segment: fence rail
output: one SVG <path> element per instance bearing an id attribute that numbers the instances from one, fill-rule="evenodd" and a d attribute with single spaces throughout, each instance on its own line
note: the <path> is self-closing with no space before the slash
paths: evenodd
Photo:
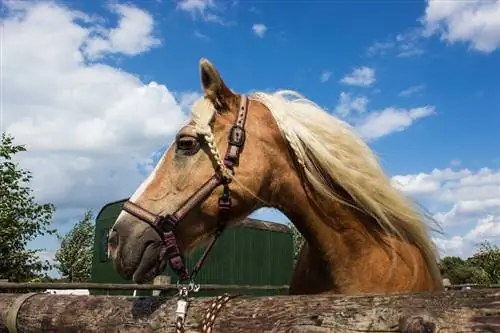
<path id="1" fill-rule="evenodd" d="M 446 288 L 451 289 L 458 289 L 470 287 L 472 289 L 484 288 L 488 288 L 493 289 L 500 288 L 500 284 L 454 284 L 456 285 L 451 285 L 445 286 Z"/>
<path id="2" fill-rule="evenodd" d="M 397 332 L 484 333 L 500 332 L 500 289 L 474 289 L 431 293 L 353 296 L 331 295 L 316 295 L 257 297 L 236 296 L 223 306 L 216 315 L 212 332 L 227 333 L 248 333 L 261 332 L 288 333 L 293 332 L 308 333 L 331 332 L 341 333 L 354 332 Z M 15 332 L 11 327 L 16 327 L 16 332 L 45 333 L 70 332 L 87 333 L 113 332 L 130 333 L 156 333 L 175 332 L 175 312 L 177 307 L 176 298 L 109 296 L 88 296 L 50 295 L 45 293 L 15 294 L 0 293 L 0 333 Z M 202 319 L 211 316 L 216 297 L 202 297 L 191 300 L 184 327 L 186 332 L 202 333 Z"/>
<path id="3" fill-rule="evenodd" d="M 0 282 L 0 291 L 5 290 L 36 289 L 34 290 L 47 289 L 54 289 L 58 290 L 65 289 L 113 290 L 160 290 L 164 291 L 173 290 L 177 290 L 177 284 L 126 284 L 104 283 L 66 283 L 58 282 L 54 283 L 50 282 L 36 282 L 32 283 L 26 282 L 21 283 L 11 282 Z M 288 290 L 290 285 L 228 285 L 206 284 L 200 285 L 201 290 L 234 290 L 238 289 L 259 290 Z M 445 287 L 450 290 L 463 289 L 468 287 L 472 289 L 496 289 L 500 288 L 500 284 L 458 284 L 454 285 L 449 285 Z"/>
<path id="4" fill-rule="evenodd" d="M 0 290 L 33 289 L 78 289 L 101 290 L 164 290 L 177 290 L 177 284 L 123 284 L 99 283 L 30 283 L 0 282 Z M 289 286 L 287 285 L 219 285 L 213 284 L 200 284 L 201 290 L 234 290 L 238 289 L 259 290 L 288 290 Z"/>

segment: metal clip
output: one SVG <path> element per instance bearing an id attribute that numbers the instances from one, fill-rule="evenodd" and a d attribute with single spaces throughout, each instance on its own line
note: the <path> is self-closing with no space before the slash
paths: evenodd
<path id="1" fill-rule="evenodd" d="M 197 292 L 199 291 L 201 286 L 198 284 L 197 284 L 190 278 L 187 284 L 181 284 L 181 282 L 179 281 L 177 281 L 177 287 L 179 291 L 179 294 L 177 295 L 182 296 L 184 292 L 186 297 L 189 292 Z"/>
<path id="2" fill-rule="evenodd" d="M 189 284 L 190 291 L 194 292 L 198 292 L 199 291 L 201 286 L 199 284 L 193 283 L 195 282 L 191 280 Z"/>
<path id="3" fill-rule="evenodd" d="M 189 307 L 189 302 L 185 299 L 178 299 L 177 304 L 176 315 L 176 319 L 181 319 L 183 323 L 184 321 L 186 316 L 188 305 Z"/>
<path id="4" fill-rule="evenodd" d="M 183 285 L 178 285 L 178 289 L 179 291 L 177 304 L 176 315 L 176 319 L 178 322 L 179 318 L 183 324 L 184 321 L 187 313 L 187 309 L 189 305 L 188 296 L 189 291 L 187 286 Z"/>

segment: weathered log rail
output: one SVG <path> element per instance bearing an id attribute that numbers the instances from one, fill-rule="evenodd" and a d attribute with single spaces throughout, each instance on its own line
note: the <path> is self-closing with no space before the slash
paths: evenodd
<path id="1" fill-rule="evenodd" d="M 28 289 L 78 289 L 101 290 L 174 290 L 178 291 L 178 286 L 175 284 L 123 284 L 101 283 L 37 283 L 31 283 L 27 282 L 23 283 L 5 282 L 0 282 L 0 293 L 3 290 Z M 240 289 L 257 290 L 268 290 L 289 289 L 289 285 L 228 285 L 204 284 L 199 286 L 204 290 L 236 290 Z"/>
<path id="2" fill-rule="evenodd" d="M 0 282 L 0 293 L 4 290 L 15 290 L 30 289 L 34 290 L 49 289 L 78 289 L 101 290 L 148 290 L 177 291 L 178 287 L 176 284 L 135 284 L 131 283 L 127 284 L 101 283 L 70 283 L 60 282 L 56 283 L 52 282 L 35 282 L 37 283 L 23 282 L 19 283 L 13 282 Z M 239 290 L 243 289 L 252 290 L 289 290 L 289 285 L 229 285 L 207 284 L 200 285 L 202 290 Z M 451 290 L 462 289 L 468 287 L 472 289 L 476 289 L 480 288 L 485 289 L 500 288 L 500 284 L 460 284 L 447 286 L 445 287 Z"/>
<path id="3" fill-rule="evenodd" d="M 213 332 L 248 333 L 268 333 L 384 332 L 438 332 L 442 333 L 473 332 L 500 332 L 500 289 L 472 289 L 468 290 L 428 293 L 354 296 L 313 296 L 237 297 L 229 301 L 221 310 L 216 318 Z M 18 333 L 35 333 L 39 332 L 56 333 L 140 333 L 175 332 L 174 323 L 176 304 L 176 298 L 149 297 L 91 296 L 54 295 L 39 293 L 27 298 L 19 309 L 17 316 Z M 215 298 L 194 298 L 189 309 L 185 325 L 186 333 L 201 332 L 200 323 Z M 9 310 L 21 294 L 0 294 L 0 333 L 10 333 L 4 324 Z"/>

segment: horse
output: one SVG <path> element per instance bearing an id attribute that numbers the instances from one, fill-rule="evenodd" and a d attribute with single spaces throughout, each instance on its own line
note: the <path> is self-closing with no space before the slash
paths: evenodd
<path id="1" fill-rule="evenodd" d="M 282 90 L 272 93 L 256 92 L 246 95 L 236 93 L 228 87 L 213 64 L 203 57 L 199 65 L 203 94 L 193 105 L 189 119 L 182 127 L 151 173 L 125 203 L 109 234 L 108 250 L 116 270 L 123 278 L 140 283 L 150 281 L 170 265 L 181 281 L 192 279 L 183 262 L 183 256 L 198 247 L 208 243 L 210 248 L 223 230 L 234 225 L 256 210 L 265 207 L 277 208 L 293 223 L 305 239 L 290 282 L 289 294 L 337 294 L 352 295 L 369 293 L 419 292 L 443 290 L 436 252 L 425 218 L 412 201 L 394 187 L 382 169 L 376 155 L 350 125 L 329 113 L 296 91 Z"/>

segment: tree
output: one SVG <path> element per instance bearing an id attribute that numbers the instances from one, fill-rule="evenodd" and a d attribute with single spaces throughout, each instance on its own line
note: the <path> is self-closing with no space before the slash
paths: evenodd
<path id="1" fill-rule="evenodd" d="M 480 268 L 484 271 L 490 282 L 488 283 L 500 283 L 500 248 L 494 245 L 487 241 L 481 243 L 479 248 L 477 252 L 470 258 L 468 260 L 473 266 Z"/>
<path id="2" fill-rule="evenodd" d="M 461 266 L 456 267 L 449 272 L 449 279 L 452 284 L 465 284 L 469 283 L 476 284 L 489 284 L 490 281 L 486 273 L 482 268 L 474 266 L 467 262 Z"/>
<path id="3" fill-rule="evenodd" d="M 91 210 L 84 213 L 83 219 L 76 223 L 72 229 L 64 236 L 58 236 L 61 243 L 60 249 L 57 250 L 55 257 L 56 262 L 55 266 L 59 271 L 64 279 L 65 278 L 70 282 L 84 282 L 90 280 L 93 251 L 94 227 Z"/>
<path id="4" fill-rule="evenodd" d="M 13 160 L 16 154 L 28 151 L 23 145 L 15 145 L 13 136 L 2 132 L 0 146 L 0 278 L 12 281 L 26 281 L 39 276 L 52 268 L 49 262 L 40 260 L 38 254 L 42 249 L 27 249 L 27 243 L 39 236 L 49 234 L 54 234 L 55 230 L 49 228 L 55 208 L 53 204 L 40 204 L 36 202 L 29 184 L 32 179 L 30 171 L 21 169 Z"/>
<path id="5" fill-rule="evenodd" d="M 449 279 L 451 284 L 460 284 L 464 282 L 457 282 L 462 279 L 457 275 L 460 275 L 459 271 L 465 266 L 465 262 L 462 258 L 454 256 L 448 256 L 442 258 L 439 264 L 442 276 Z"/>
<path id="6" fill-rule="evenodd" d="M 473 256 L 465 260 L 459 257 L 446 257 L 442 258 L 440 265 L 442 276 L 450 279 L 450 283 L 455 284 L 464 284 L 468 283 L 479 284 L 485 284 L 500 283 L 500 249 L 487 241 L 480 244 L 480 246 L 477 252 L 473 254 Z"/>

